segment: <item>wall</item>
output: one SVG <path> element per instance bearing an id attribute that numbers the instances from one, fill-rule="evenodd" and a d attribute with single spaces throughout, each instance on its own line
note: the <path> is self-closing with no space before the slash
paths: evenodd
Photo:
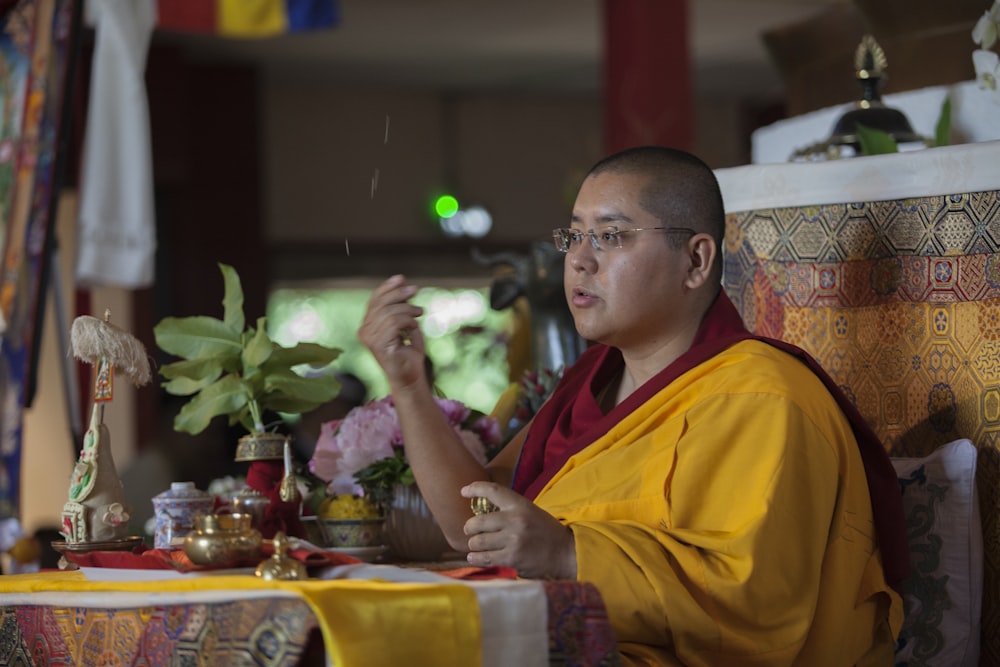
<path id="1" fill-rule="evenodd" d="M 488 272 L 470 257 L 473 245 L 485 252 L 524 248 L 533 240 L 547 240 L 549 230 L 565 221 L 582 174 L 602 154 L 599 99 L 580 95 L 448 94 L 438 91 L 329 87 L 287 79 L 269 79 L 242 68 L 186 62 L 183 55 L 169 49 L 153 49 L 147 71 L 153 138 L 160 248 L 156 288 L 134 292 L 96 289 L 91 298 L 94 309 L 111 308 L 115 321 L 141 339 L 154 356 L 151 327 L 165 315 L 208 314 L 220 306 L 222 287 L 215 261 L 241 264 L 249 317 L 261 315 L 267 286 L 279 280 L 385 276 L 397 271 L 436 278 L 483 276 Z M 27 529 L 58 522 L 74 457 L 62 390 L 61 351 L 50 301 L 46 318 L 38 398 L 26 415 L 22 519 Z M 697 100 L 697 151 L 713 168 L 745 163 L 750 150 L 744 100 L 717 97 Z M 153 440 L 159 420 L 157 388 L 135 390 L 120 382 L 107 416 L 119 471 L 123 473 L 142 444 Z M 472 242 L 444 240 L 431 225 L 426 206 L 430 193 L 445 186 L 467 201 L 484 204 L 494 213 L 495 231 L 486 239 Z M 64 293 L 72 295 L 75 201 L 72 192 L 60 207 L 59 235 Z M 372 195 L 372 180 L 377 168 L 379 181 Z"/>
<path id="2" fill-rule="evenodd" d="M 434 276 L 483 275 L 484 270 L 469 257 L 472 246 L 487 251 L 526 248 L 532 241 L 548 239 L 550 230 L 568 219 L 575 192 L 587 169 L 603 155 L 600 100 L 593 96 L 574 94 L 532 95 L 515 93 L 451 94 L 439 91 L 331 87 L 288 80 L 265 79 L 261 85 L 264 232 L 272 278 L 284 280 L 386 275 L 399 271 Z M 748 102 L 744 100 L 719 96 L 697 100 L 696 152 L 714 168 L 748 163 L 750 151 Z M 494 217 L 494 229 L 484 240 L 447 240 L 437 231 L 428 206 L 433 193 L 449 190 L 465 203 L 485 205 Z"/>

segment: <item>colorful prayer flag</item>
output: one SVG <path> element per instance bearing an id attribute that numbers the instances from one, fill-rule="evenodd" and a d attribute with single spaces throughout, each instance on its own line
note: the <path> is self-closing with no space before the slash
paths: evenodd
<path id="1" fill-rule="evenodd" d="M 242 38 L 268 37 L 287 33 L 331 28 L 339 22 L 339 9 L 338 0 L 159 0 L 157 28 L 164 30 L 213 34 L 225 37 Z"/>

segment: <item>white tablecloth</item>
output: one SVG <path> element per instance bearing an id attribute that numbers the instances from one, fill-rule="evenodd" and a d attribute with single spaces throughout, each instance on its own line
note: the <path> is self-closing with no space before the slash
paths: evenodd
<path id="1" fill-rule="evenodd" d="M 850 158 L 825 162 L 750 165 L 716 170 L 727 212 L 855 202 L 884 201 L 915 197 L 998 190 L 1000 186 L 1000 141 L 987 142 L 925 149 L 911 152 Z"/>

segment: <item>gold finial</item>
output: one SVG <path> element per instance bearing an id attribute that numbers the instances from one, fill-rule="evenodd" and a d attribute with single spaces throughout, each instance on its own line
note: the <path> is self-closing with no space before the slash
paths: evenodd
<path id="1" fill-rule="evenodd" d="M 854 63 L 858 79 L 864 79 L 875 78 L 883 76 L 888 64 L 884 51 L 871 34 L 865 34 L 855 53 Z"/>
<path id="2" fill-rule="evenodd" d="M 273 539 L 274 551 L 272 557 L 259 564 L 255 571 L 255 575 L 265 580 L 303 580 L 308 578 L 308 574 L 304 564 L 297 560 L 287 555 L 288 542 L 285 533 L 278 531 Z"/>

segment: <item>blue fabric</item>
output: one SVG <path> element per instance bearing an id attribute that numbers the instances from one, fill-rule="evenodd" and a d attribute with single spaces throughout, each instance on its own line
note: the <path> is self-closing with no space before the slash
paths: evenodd
<path id="1" fill-rule="evenodd" d="M 289 32 L 313 30 L 333 27 L 339 23 L 340 15 L 338 0 L 286 0 L 286 9 Z"/>

